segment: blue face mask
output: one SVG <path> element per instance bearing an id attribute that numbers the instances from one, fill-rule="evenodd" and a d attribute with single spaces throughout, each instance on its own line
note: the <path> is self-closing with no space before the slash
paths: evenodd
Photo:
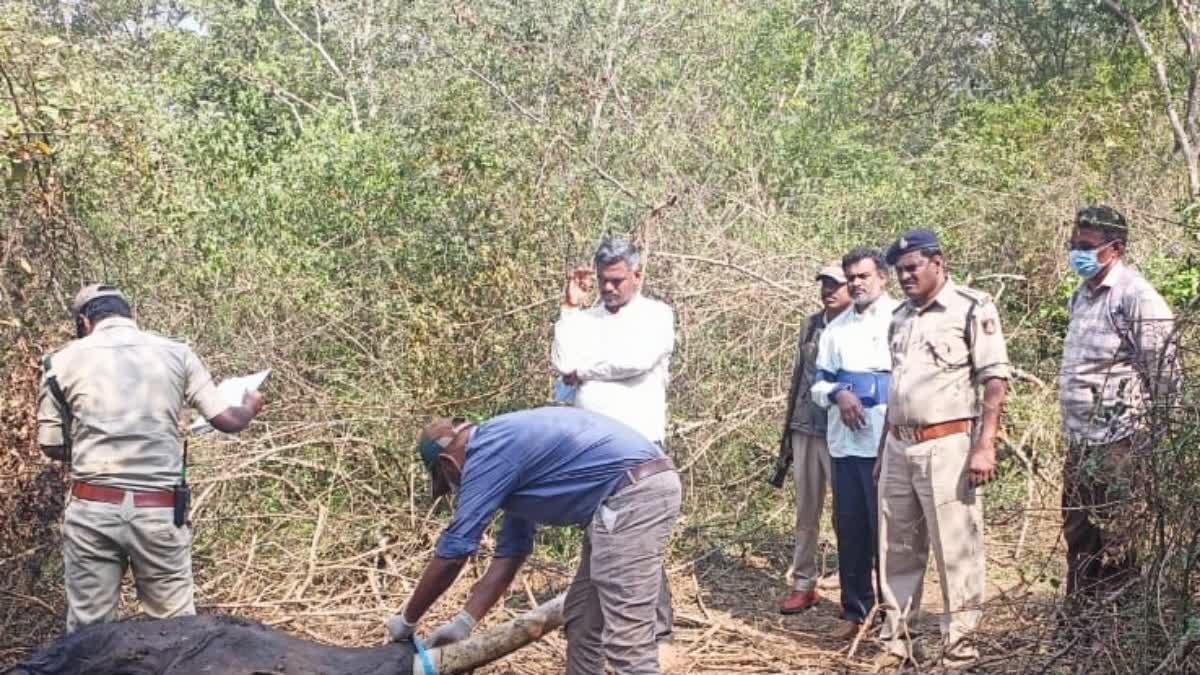
<path id="1" fill-rule="evenodd" d="M 1069 251 L 1068 261 L 1070 266 L 1073 271 L 1085 280 L 1093 277 L 1101 271 L 1102 267 L 1098 261 L 1098 250 L 1083 250 L 1073 249 Z"/>
<path id="2" fill-rule="evenodd" d="M 1099 261 L 1098 256 L 1100 251 L 1116 242 L 1111 241 L 1090 250 L 1070 249 L 1068 259 L 1071 269 L 1085 280 L 1093 278 L 1105 268 Z"/>

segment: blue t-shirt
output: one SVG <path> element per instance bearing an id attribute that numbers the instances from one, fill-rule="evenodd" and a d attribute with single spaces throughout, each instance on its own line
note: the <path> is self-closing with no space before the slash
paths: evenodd
<path id="1" fill-rule="evenodd" d="M 443 558 L 459 558 L 475 553 L 483 531 L 499 508 L 505 512 L 496 548 L 496 557 L 525 557 L 531 550 L 537 524 L 563 525 L 588 523 L 601 502 L 612 493 L 626 469 L 664 455 L 660 448 L 632 429 L 608 417 L 573 407 L 547 407 L 500 415 L 477 426 L 468 444 L 456 512 L 437 542 L 436 555 Z"/>

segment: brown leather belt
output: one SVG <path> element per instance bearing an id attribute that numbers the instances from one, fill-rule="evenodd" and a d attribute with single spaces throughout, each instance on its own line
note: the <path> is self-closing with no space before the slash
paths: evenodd
<path id="1" fill-rule="evenodd" d="M 72 495 L 80 499 L 121 505 L 124 501 L 126 492 L 132 492 L 134 507 L 174 507 L 174 493 L 170 491 L 128 491 L 118 488 L 90 484 L 82 481 L 76 481 L 72 488 Z"/>
<path id="2" fill-rule="evenodd" d="M 919 443 L 937 439 L 959 433 L 970 433 L 972 420 L 968 419 L 960 419 L 924 426 L 913 426 L 891 425 L 892 435 L 899 440 Z"/>
<path id="3" fill-rule="evenodd" d="M 626 470 L 613 491 L 615 493 L 633 484 L 663 472 L 676 469 L 670 457 L 664 456 L 638 464 Z"/>

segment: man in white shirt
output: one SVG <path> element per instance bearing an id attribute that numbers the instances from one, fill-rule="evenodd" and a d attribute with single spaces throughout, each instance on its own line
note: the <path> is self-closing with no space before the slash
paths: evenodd
<path id="1" fill-rule="evenodd" d="M 888 273 L 882 254 L 874 249 L 857 248 L 843 257 L 843 266 L 854 309 L 841 314 L 822 332 L 817 355 L 817 379 L 811 390 L 813 402 L 828 409 L 827 441 L 830 452 L 835 531 L 837 536 L 842 610 L 842 620 L 833 635 L 841 640 L 853 637 L 876 603 L 872 575 L 877 559 L 878 518 L 876 486 L 872 475 L 879 442 L 884 431 L 891 364 L 888 335 L 892 314 L 900 303 L 885 294 Z"/>
<path id="2" fill-rule="evenodd" d="M 603 240 L 593 256 L 594 270 L 584 266 L 568 274 L 559 320 L 555 324 L 551 363 L 564 384 L 573 389 L 574 406 L 610 417 L 634 429 L 662 448 L 665 437 L 667 414 L 666 391 L 669 380 L 669 365 L 675 342 L 673 310 L 667 304 L 642 296 L 643 271 L 641 253 L 635 244 L 624 238 L 610 237 Z M 656 624 L 656 637 L 660 642 L 671 637 L 673 618 L 670 592 L 664 571 Z M 601 302 L 584 309 L 594 272 Z"/>
<path id="3" fill-rule="evenodd" d="M 591 270 L 585 267 L 578 268 L 568 276 L 560 319 L 556 322 L 551 362 L 566 384 L 576 388 L 574 402 L 576 406 L 614 418 L 639 431 L 650 440 L 661 445 L 665 439 L 666 417 L 666 390 L 669 378 L 668 368 L 675 341 L 673 310 L 664 303 L 645 297 L 640 293 L 643 271 L 640 250 L 624 238 L 606 238 L 594 254 L 595 273 L 602 302 L 581 310 L 589 291 Z"/>

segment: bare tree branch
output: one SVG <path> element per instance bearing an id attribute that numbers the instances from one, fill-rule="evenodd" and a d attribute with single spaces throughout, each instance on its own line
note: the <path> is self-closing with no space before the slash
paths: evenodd
<path id="1" fill-rule="evenodd" d="M 345 98 L 349 105 L 352 119 L 352 126 L 355 131 L 361 131 L 361 124 L 356 101 L 351 89 L 349 80 L 343 71 L 325 48 L 321 40 L 320 18 L 318 9 L 314 6 L 314 11 L 317 15 L 318 31 L 317 40 L 310 36 L 299 26 L 292 19 L 283 9 L 278 0 L 272 0 L 274 8 L 283 21 L 299 36 L 317 51 L 331 71 L 341 80 L 345 94 Z"/>
<path id="2" fill-rule="evenodd" d="M 725 261 L 699 256 L 666 252 L 655 252 L 654 256 L 701 263 L 728 268 L 755 279 L 784 294 L 790 296 L 798 295 L 797 291 L 747 268 L 729 261 Z"/>
<path id="3" fill-rule="evenodd" d="M 614 62 L 619 38 L 620 22 L 624 12 L 625 0 L 616 0 L 613 14 L 609 29 L 609 43 L 605 55 L 604 69 L 601 75 L 603 86 L 595 102 L 591 118 L 590 134 L 594 136 L 600 122 L 603 106 L 610 92 L 614 88 L 616 75 Z"/>
<path id="4" fill-rule="evenodd" d="M 1154 75 L 1164 99 L 1164 107 L 1178 144 L 1184 155 L 1189 184 L 1189 197 L 1194 202 L 1200 196 L 1200 170 L 1198 166 L 1193 139 L 1186 130 L 1173 102 L 1170 83 L 1164 62 L 1156 52 L 1139 21 L 1122 6 L 1118 0 L 1102 0 L 1103 5 L 1126 23 L 1150 63 Z"/>
<path id="5" fill-rule="evenodd" d="M 1187 57 L 1188 79 L 1186 110 L 1183 121 L 1185 130 L 1191 139 L 1200 137 L 1197 127 L 1197 116 L 1200 111 L 1200 39 L 1197 34 L 1195 7 L 1187 0 L 1173 0 L 1181 38 L 1185 45 Z"/>
<path id="6" fill-rule="evenodd" d="M 521 114 L 536 124 L 540 125 L 544 124 L 544 120 L 518 102 L 501 86 L 475 68 L 448 49 L 438 48 L 441 52 L 450 58 L 464 70 L 486 84 L 494 91 L 500 95 Z"/>

